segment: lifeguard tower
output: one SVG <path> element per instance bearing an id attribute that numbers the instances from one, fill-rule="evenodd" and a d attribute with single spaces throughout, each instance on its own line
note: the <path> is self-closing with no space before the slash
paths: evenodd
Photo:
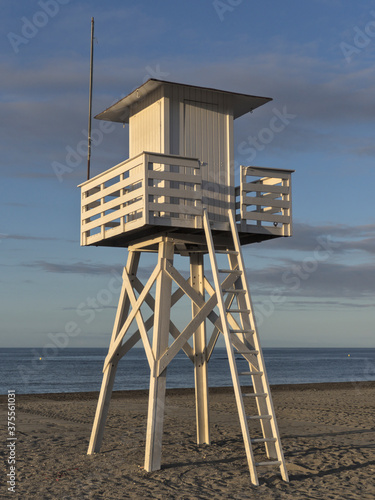
<path id="1" fill-rule="evenodd" d="M 253 311 L 241 246 L 273 238 L 291 236 L 291 171 L 241 165 L 239 175 L 240 186 L 235 186 L 233 120 L 272 100 L 267 98 L 151 79 L 99 115 L 97 119 L 129 124 L 129 159 L 81 184 L 81 246 L 128 247 L 128 259 L 123 271 L 123 283 L 108 353 L 104 364 L 102 384 L 88 451 L 89 455 L 100 450 L 114 380 L 119 361 L 138 341 L 142 342 L 150 369 L 150 379 L 145 461 L 145 471 L 160 470 L 167 366 L 182 349 L 194 366 L 196 409 L 197 444 L 210 444 L 207 366 L 220 334 L 224 339 L 252 484 L 258 484 L 257 468 L 264 466 L 279 466 L 283 480 L 288 481 L 288 477 L 263 357 Z M 192 319 L 181 332 L 171 319 L 171 309 L 185 295 L 192 304 Z M 140 257 L 143 252 L 158 253 L 157 265 L 144 285 L 137 275 Z M 174 265 L 175 254 L 189 258 L 190 277 L 186 279 Z M 266 460 L 258 462 L 254 459 L 253 443 L 264 443 Z M 250 393 L 242 394 L 240 375 L 245 375 L 252 386 Z M 249 370 L 240 374 L 237 368 L 237 356 L 247 361 Z M 251 424 L 260 426 L 262 438 L 252 438 Z M 253 414 L 247 415 L 244 401 L 255 401 Z M 208 279 L 204 269 L 204 254 L 211 267 L 212 278 Z M 150 317 L 145 318 L 145 303 L 151 311 Z M 208 322 L 212 323 L 212 330 L 207 329 Z M 223 268 L 220 259 L 227 260 Z"/>

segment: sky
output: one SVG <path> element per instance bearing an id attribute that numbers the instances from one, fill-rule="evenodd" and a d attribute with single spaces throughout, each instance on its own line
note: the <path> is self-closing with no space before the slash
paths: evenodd
<path id="1" fill-rule="evenodd" d="M 235 165 L 252 165 L 293 170 L 293 236 L 243 247 L 262 347 L 374 347 L 375 237 L 374 191 L 375 181 L 375 5 L 373 1 L 325 0 L 264 0 L 260 2 L 243 0 L 89 1 L 74 0 L 2 1 L 1 6 L 0 35 L 1 176 L 0 275 L 1 299 L 0 347 L 67 347 L 108 347 L 119 293 L 121 269 L 126 262 L 127 249 L 84 247 L 79 246 L 80 192 L 76 186 L 85 180 L 91 16 L 95 18 L 93 109 L 94 116 L 150 78 L 154 78 L 274 98 L 272 102 L 236 120 L 234 131 Z M 109 133 L 98 135 L 92 151 L 92 176 L 128 158 L 128 129 L 117 123 Z M 271 137 L 264 132 L 278 113 L 285 117 L 285 126 Z M 146 259 L 142 265 L 141 276 L 146 277 L 153 263 Z M 67 166 L 63 173 L 56 173 L 56 164 Z M 98 131 L 98 121 L 93 121 L 93 131 Z"/>

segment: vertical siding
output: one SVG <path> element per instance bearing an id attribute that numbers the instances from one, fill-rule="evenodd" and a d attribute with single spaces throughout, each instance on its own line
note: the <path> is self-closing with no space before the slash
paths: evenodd
<path id="1" fill-rule="evenodd" d="M 195 89 L 188 96 L 194 99 L 184 99 L 184 128 L 182 132 L 184 137 L 184 151 L 179 154 L 200 158 L 202 164 L 202 174 L 204 193 L 203 203 L 212 208 L 210 218 L 214 220 L 222 220 L 227 218 L 228 184 L 228 174 L 230 166 L 228 164 L 228 123 L 222 96 L 205 91 Z"/>
<path id="2" fill-rule="evenodd" d="M 164 143 L 162 135 L 162 108 L 161 89 L 157 89 L 156 91 L 148 95 L 139 103 L 132 105 L 129 123 L 129 156 L 131 158 L 144 151 L 156 152 L 159 153 L 164 152 Z"/>
<path id="3" fill-rule="evenodd" d="M 131 158 L 143 151 L 167 153 L 198 158 L 202 162 L 203 198 L 203 204 L 208 206 L 211 220 L 226 220 L 229 200 L 234 187 L 233 154 L 233 118 L 230 101 L 222 94 L 203 89 L 199 89 L 177 85 L 165 85 L 146 96 L 141 102 L 132 106 L 130 120 L 130 142 L 129 152 Z M 180 188 L 179 183 L 175 182 L 169 187 Z M 172 172 L 175 167 L 171 166 Z"/>

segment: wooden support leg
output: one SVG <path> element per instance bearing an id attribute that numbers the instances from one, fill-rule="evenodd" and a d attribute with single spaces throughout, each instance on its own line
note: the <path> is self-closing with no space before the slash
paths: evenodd
<path id="1" fill-rule="evenodd" d="M 161 259 L 161 272 L 157 280 L 155 299 L 155 311 L 153 335 L 153 345 L 152 347 L 155 360 L 155 367 L 151 372 L 150 381 L 148 415 L 147 424 L 145 462 L 144 469 L 148 472 L 161 469 L 161 461 L 162 439 L 165 401 L 166 383 L 166 368 L 158 377 L 156 374 L 156 368 L 157 362 L 168 347 L 170 316 L 172 281 L 170 277 L 165 271 L 166 261 L 173 263 L 174 247 L 173 242 L 165 240 L 159 244 L 159 262 Z"/>
<path id="2" fill-rule="evenodd" d="M 193 335 L 194 349 L 194 367 L 195 389 L 196 413 L 197 439 L 197 444 L 210 444 L 209 419 L 208 391 L 207 368 L 207 360 L 206 337 L 205 321 L 204 320 Z M 191 254 L 190 259 L 190 274 L 192 287 L 204 297 L 204 277 L 203 254 Z M 192 308 L 193 319 L 199 310 L 197 305 L 193 302 Z"/>
<path id="3" fill-rule="evenodd" d="M 105 422 L 107 417 L 115 376 L 117 368 L 117 363 L 115 364 L 109 364 L 106 369 L 103 375 L 102 383 L 95 416 L 87 454 L 91 454 L 99 452 L 100 450 L 104 433 Z"/>
<path id="4" fill-rule="evenodd" d="M 92 454 L 100 451 L 102 441 L 104 433 L 104 429 L 109 407 L 114 382 L 117 368 L 118 360 L 108 365 L 104 372 L 95 416 L 87 454 Z M 111 339 L 110 348 L 117 336 L 124 322 L 129 310 L 130 304 L 125 287 L 123 282 L 120 296 L 115 321 Z M 136 274 L 140 257 L 139 253 L 129 252 L 128 260 L 123 272 L 128 274 L 131 280 L 131 276 Z"/>

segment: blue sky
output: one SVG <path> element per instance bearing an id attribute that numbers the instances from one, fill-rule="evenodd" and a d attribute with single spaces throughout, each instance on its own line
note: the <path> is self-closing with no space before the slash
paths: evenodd
<path id="1" fill-rule="evenodd" d="M 90 25 L 91 16 L 95 16 L 95 46 L 93 112 L 98 113 L 151 77 L 251 94 L 274 97 L 272 102 L 235 122 L 235 163 L 295 170 L 293 186 L 294 237 L 247 246 L 245 253 L 263 347 L 375 347 L 374 334 L 375 251 L 374 174 L 375 86 L 375 4 L 369 1 L 312 0 L 308 2 L 265 0 L 261 2 L 234 0 L 144 1 L 19 0 L 15 2 L 1 2 L 1 36 L 1 225 L 0 229 L 1 347 L 47 347 L 56 338 L 70 347 L 107 347 L 118 297 L 119 273 L 126 260 L 126 250 L 79 246 L 80 193 L 76 186 L 86 178 L 86 158 L 81 150 L 87 128 Z M 128 157 L 127 130 L 118 124 L 92 150 L 93 176 Z M 288 124 L 267 143 L 260 141 L 274 114 L 287 112 Z M 58 178 L 52 165 L 66 164 L 70 152 L 75 151 L 75 166 Z M 144 276 L 152 263 L 144 261 Z M 261 147 L 251 149 L 254 138 Z"/>

